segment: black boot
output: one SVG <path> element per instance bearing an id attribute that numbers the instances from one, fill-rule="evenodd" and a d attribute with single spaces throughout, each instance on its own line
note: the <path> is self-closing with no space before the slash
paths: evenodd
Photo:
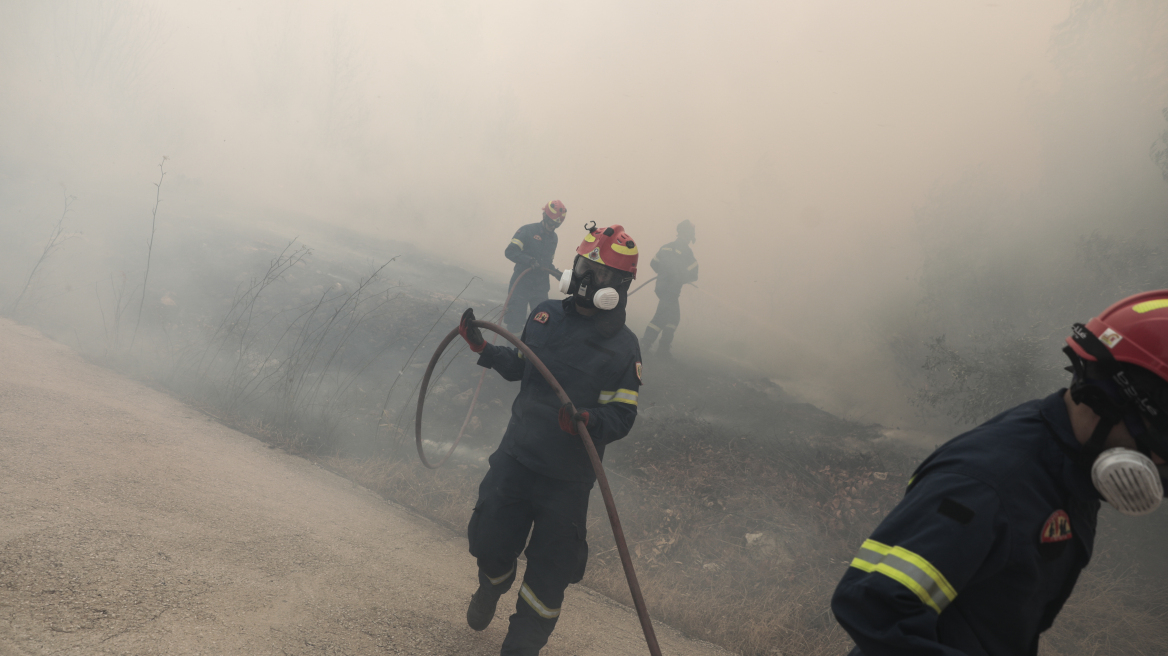
<path id="1" fill-rule="evenodd" d="M 517 602 L 517 612 L 510 616 L 510 623 L 508 632 L 501 647 L 500 656 L 538 656 L 539 652 L 546 644 L 557 623 L 559 610 L 556 608 L 556 617 L 541 617 L 526 603 L 522 591 Z"/>
<path id="2" fill-rule="evenodd" d="M 481 631 L 488 627 L 493 618 L 499 598 L 508 591 L 515 579 L 516 567 L 513 565 L 511 570 L 503 580 L 491 579 L 480 568 L 479 573 L 479 587 L 473 595 L 467 610 L 467 623 L 474 631 Z"/>
<path id="3" fill-rule="evenodd" d="M 648 324 L 640 341 L 642 353 L 648 352 L 660 332 L 653 324 Z"/>
<path id="4" fill-rule="evenodd" d="M 670 327 L 668 327 L 662 331 L 660 341 L 658 345 L 656 353 L 661 359 L 672 359 L 671 348 L 674 335 L 674 330 Z"/>

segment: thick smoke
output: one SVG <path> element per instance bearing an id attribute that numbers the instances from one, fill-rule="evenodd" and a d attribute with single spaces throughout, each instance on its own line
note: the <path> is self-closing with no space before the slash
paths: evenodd
<path id="1" fill-rule="evenodd" d="M 404 242 L 498 282 L 508 274 L 501 253 L 513 230 L 555 197 L 570 207 L 557 265 L 566 266 L 583 222 L 623 223 L 651 255 L 683 218 L 698 224 L 699 289 L 686 289 L 678 348 L 694 356 L 732 363 L 852 418 L 897 424 L 913 422 L 912 393 L 929 340 L 999 317 L 1022 327 L 1037 298 L 1058 296 L 1059 321 L 1099 311 L 1099 295 L 1087 299 L 1065 289 L 1082 275 L 1067 259 L 1096 230 L 1103 238 L 1162 240 L 1168 187 L 1148 152 L 1165 127 L 1168 48 L 1164 8 L 1157 2 L 927 3 L 569 3 L 511 2 L 488 9 L 474 3 L 278 2 L 177 4 L 113 1 L 9 3 L 0 8 L 0 137 L 9 298 L 16 295 L 67 195 L 77 196 L 68 216 L 79 236 L 53 266 L 85 267 L 72 277 L 140 276 L 160 159 L 168 156 L 160 227 L 216 222 L 326 239 L 338 228 Z M 629 307 L 633 329 L 640 331 L 654 307 L 648 290 Z M 94 312 L 89 283 L 52 293 L 76 296 L 73 306 Z"/>

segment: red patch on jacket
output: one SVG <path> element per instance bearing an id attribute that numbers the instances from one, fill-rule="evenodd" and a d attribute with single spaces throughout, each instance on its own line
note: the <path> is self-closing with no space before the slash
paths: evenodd
<path id="1" fill-rule="evenodd" d="M 533 320 L 537 322 L 542 324 L 546 324 L 549 319 L 549 316 L 547 312 L 540 312 L 534 315 Z"/>
<path id="2" fill-rule="evenodd" d="M 1041 543 L 1054 543 L 1069 540 L 1073 537 L 1072 533 L 1070 520 L 1068 515 L 1065 511 L 1060 509 L 1055 511 L 1046 521 L 1040 535 L 1040 539 Z"/>
<path id="3" fill-rule="evenodd" d="M 542 237 L 539 235 L 533 235 L 533 238 L 538 241 L 542 241 Z"/>

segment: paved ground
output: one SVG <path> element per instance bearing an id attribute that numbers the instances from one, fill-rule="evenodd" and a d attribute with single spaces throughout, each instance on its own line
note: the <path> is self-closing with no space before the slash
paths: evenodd
<path id="1" fill-rule="evenodd" d="M 506 599 L 490 629 L 477 634 L 464 625 L 465 606 L 476 580 L 464 539 L 303 460 L 285 454 L 221 425 L 168 396 L 83 361 L 74 352 L 32 330 L 0 318 L 0 654 L 344 654 L 497 655 L 512 602 Z M 544 653 L 548 656 L 648 654 L 634 612 L 576 585 L 569 591 L 560 625 Z M 657 626 L 664 654 L 725 655 L 722 651 Z"/>

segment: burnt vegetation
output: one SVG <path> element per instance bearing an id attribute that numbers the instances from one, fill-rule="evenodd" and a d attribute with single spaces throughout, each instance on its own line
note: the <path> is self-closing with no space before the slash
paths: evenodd
<path id="1" fill-rule="evenodd" d="M 64 324 L 50 312 L 21 315 L 100 362 L 165 388 L 223 422 L 318 463 L 461 533 L 489 455 L 505 428 L 515 387 L 488 374 L 462 444 L 446 467 L 430 472 L 419 463 L 413 447 L 413 411 L 425 362 L 466 305 L 485 318 L 497 317 L 506 290 L 429 259 L 403 243 L 378 243 L 339 231 L 330 242 L 308 244 L 267 234 L 221 232 L 208 227 L 159 242 L 149 286 L 167 291 L 148 295 L 134 349 L 116 328 L 140 290 L 125 283 L 137 276 L 119 272 L 89 300 L 90 322 Z M 679 360 L 646 363 L 638 421 L 631 435 L 608 450 L 606 464 L 649 607 L 656 618 L 745 655 L 840 654 L 851 644 L 828 610 L 831 592 L 861 542 L 899 499 L 914 466 L 928 451 L 886 438 L 881 427 L 844 420 L 812 406 L 771 380 L 726 363 Z M 925 307 L 936 321 L 892 339 L 916 344 L 898 352 L 920 376 L 905 388 L 923 408 L 971 423 L 1014 402 L 1052 391 L 1064 375 L 1058 360 L 1059 326 L 1044 317 L 1150 284 L 1163 272 L 1156 240 L 1121 240 L 1090 232 L 1074 237 L 1066 265 L 1094 276 L 1089 298 L 1052 300 L 1051 294 L 1021 298 L 1022 306 L 1043 299 L 1022 325 L 991 319 L 963 334 L 930 335 L 926 329 L 971 316 L 969 295 L 1009 287 L 998 265 L 984 265 L 963 289 L 949 280 L 947 294 L 930 292 L 929 282 L 950 274 L 939 264 L 924 276 Z M 1045 654 L 1139 653 L 1166 640 L 1164 596 L 1141 584 L 1141 575 L 1115 554 L 1116 528 L 1104 521 L 1097 560 L 1043 647 Z M 436 458 L 446 451 L 462 423 L 481 371 L 459 341 L 439 365 L 428 395 L 424 447 Z M 595 502 L 588 526 L 591 556 L 585 584 L 620 601 L 631 601 L 601 503 Z M 49 298 L 69 284 L 67 277 L 46 276 L 40 290 Z"/>
<path id="2" fill-rule="evenodd" d="M 935 444 L 1018 403 L 1054 392 L 1069 380 L 1060 346 L 1069 328 L 1131 292 L 1168 287 L 1168 227 L 1161 176 L 1168 183 L 1168 128 L 1162 123 L 1139 144 L 1138 155 L 1151 183 L 1129 168 L 1102 120 L 1120 102 L 1127 118 L 1164 106 L 1163 2 L 1077 2 L 1051 44 L 1061 89 L 1035 100 L 1038 115 L 1058 118 L 1043 135 L 1045 178 L 1024 196 L 976 173 L 936 188 L 917 208 L 915 232 L 921 264 L 915 285 L 893 319 L 875 318 L 876 350 L 886 350 L 899 387 L 881 393 L 911 400 L 931 434 L 927 441 L 899 442 L 880 426 L 847 421 L 800 401 L 800 390 L 722 361 L 646 361 L 639 417 L 630 436 L 608 448 L 606 464 L 649 608 L 656 618 L 747 656 L 839 655 L 851 646 L 827 606 L 832 591 L 860 543 L 900 498 L 913 468 Z M 160 163 L 146 233 L 141 209 L 112 208 L 103 233 L 95 199 L 54 196 L 5 207 L 11 216 L 48 216 L 43 220 L 15 221 L 0 246 L 0 304 L 9 316 L 34 325 L 94 360 L 165 389 L 231 426 L 326 467 L 462 533 L 489 455 L 503 433 L 516 388 L 490 373 L 466 426 L 467 435 L 447 466 L 432 472 L 419 463 L 413 447 L 413 410 L 427 357 L 467 305 L 483 318 L 497 317 L 507 290 L 404 245 L 328 227 L 327 239 L 264 231 L 221 213 L 169 205 L 160 213 L 165 172 Z M 1168 599 L 1163 591 L 1164 510 L 1136 525 L 1103 511 L 1093 561 L 1040 650 L 1044 656 L 1163 653 L 1168 637 Z M 426 450 L 437 460 L 459 432 L 481 373 L 459 342 L 440 363 L 426 400 Z M 89 86 L 111 77 L 137 84 L 149 72 L 117 48 L 153 49 L 150 42 L 119 37 L 73 44 L 95 64 L 74 73 Z M 590 562 L 584 584 L 627 603 L 628 594 L 602 506 L 594 500 L 589 526 Z M 96 9 L 74 17 L 117 37 L 126 28 Z M 387 220 L 405 225 L 418 218 L 405 211 Z M 1117 76 L 1101 60 L 1126 62 Z M 279 224 L 289 216 L 258 217 Z"/>

